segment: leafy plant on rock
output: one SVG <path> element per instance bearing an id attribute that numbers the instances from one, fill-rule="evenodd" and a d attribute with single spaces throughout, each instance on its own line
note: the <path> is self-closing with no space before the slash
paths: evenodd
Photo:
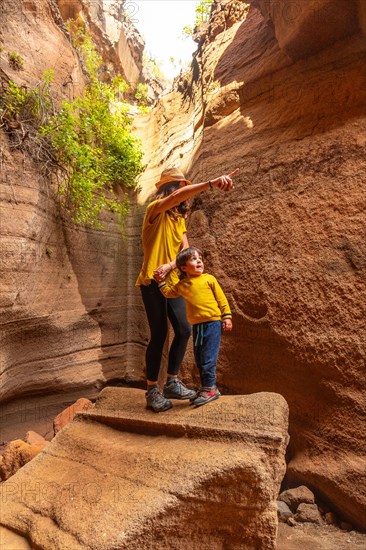
<path id="1" fill-rule="evenodd" d="M 23 69 L 24 63 L 24 61 L 20 54 L 14 51 L 10 51 L 12 52 L 8 52 L 8 61 L 11 68 L 18 71 Z"/>
<path id="2" fill-rule="evenodd" d="M 148 85 L 145 83 L 138 83 L 136 87 L 135 93 L 135 97 L 137 101 L 139 108 L 139 109 L 142 113 L 146 113 L 149 110 L 147 105 L 148 97 Z"/>
<path id="3" fill-rule="evenodd" d="M 72 101 L 63 101 L 58 112 L 54 108 L 50 92 L 52 73 L 48 70 L 39 86 L 31 90 L 19 87 L 11 81 L 4 96 L 0 117 L 10 131 L 23 135 L 17 145 L 24 145 L 26 140 L 24 136 L 33 144 L 31 151 L 47 168 L 47 172 L 57 180 L 60 199 L 73 222 L 100 227 L 99 214 L 106 208 L 118 213 L 123 219 L 128 209 L 128 199 L 118 200 L 115 191 L 121 189 L 125 192 L 136 189 L 136 178 L 143 171 L 141 142 L 131 133 L 131 120 L 128 114 L 129 106 L 122 98 L 128 86 L 122 78 L 116 77 L 109 85 L 100 81 L 97 74 L 103 62 L 90 37 L 83 29 L 77 28 L 73 36 L 73 43 L 78 50 L 86 71 L 89 81 L 82 96 Z"/>
<path id="4" fill-rule="evenodd" d="M 184 38 L 191 37 L 194 33 L 195 29 L 201 25 L 209 19 L 212 4 L 214 0 L 200 0 L 196 6 L 195 11 L 195 20 L 193 25 L 186 25 L 182 30 Z"/>
<path id="5" fill-rule="evenodd" d="M 50 117 L 55 111 L 50 91 L 50 87 L 53 77 L 53 71 L 46 71 L 41 81 L 37 83 L 35 87 L 31 89 L 25 86 L 19 86 L 11 80 L 2 83 L 3 92 L 0 101 L 0 120 L 1 124 L 8 132 L 10 140 L 9 144 L 10 148 L 17 148 L 28 152 L 34 159 L 40 163 L 42 169 L 49 175 L 47 169 L 50 163 L 54 163 L 56 160 L 51 149 L 44 141 L 41 135 L 40 130 L 43 124 L 46 124 Z"/>

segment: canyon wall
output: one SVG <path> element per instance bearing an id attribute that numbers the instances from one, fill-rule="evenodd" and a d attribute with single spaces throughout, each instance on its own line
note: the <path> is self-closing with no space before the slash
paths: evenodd
<path id="1" fill-rule="evenodd" d="M 133 377 L 133 352 L 129 348 L 130 334 L 134 313 L 127 304 L 130 282 L 128 257 L 130 253 L 127 236 L 134 226 L 134 217 L 128 218 L 124 226 L 119 223 L 117 215 L 110 212 L 104 215 L 102 231 L 75 227 L 62 220 L 55 189 L 42 175 L 42 167 L 16 148 L 2 129 L 0 133 L 1 157 L 1 301 L 0 307 L 1 329 L 0 395 L 1 402 L 28 396 L 44 395 L 50 392 L 68 392 L 82 388 L 86 394 L 97 392 L 107 380 Z M 55 69 L 52 93 L 58 105 L 62 99 L 74 99 L 84 88 L 84 77 L 79 59 L 72 46 L 56 2 L 44 0 L 29 2 L 1 0 L 0 7 L 2 21 L 1 36 L 1 83 L 4 90 L 9 79 L 22 86 L 35 87 L 46 69 Z M 97 28 L 98 14 L 83 11 L 84 20 L 91 21 L 93 35 L 104 57 L 106 70 L 114 64 L 118 53 L 102 28 L 103 18 Z M 64 18 L 80 15 L 81 3 L 59 2 Z M 7 53 L 12 51 L 20 55 L 24 60 L 23 71 L 13 70 L 8 62 Z M 119 59 L 119 66 L 130 66 L 131 53 L 129 49 Z"/>
<path id="2" fill-rule="evenodd" d="M 194 201 L 188 224 L 190 242 L 205 249 L 206 268 L 218 277 L 233 307 L 234 331 L 223 338 L 218 373 L 219 388 L 229 393 L 276 392 L 284 395 L 290 407 L 289 483 L 305 482 L 357 527 L 365 527 L 364 456 L 363 448 L 365 341 L 365 231 L 366 131 L 365 11 L 363 1 L 323 0 L 304 2 L 232 0 L 215 4 L 212 17 L 204 33 L 197 32 L 198 47 L 191 70 L 177 80 L 174 91 L 164 96 L 154 110 L 135 121 L 136 131 L 143 140 L 147 169 L 141 179 L 141 192 L 123 229 L 113 213 L 105 214 L 103 231 L 76 229 L 62 220 L 53 188 L 40 175 L 39 166 L 13 147 L 1 130 L 1 199 L 2 267 L 0 396 L 2 400 L 82 389 L 86 395 L 97 391 L 109 380 L 139 383 L 144 379 L 144 355 L 148 334 L 143 307 L 134 283 L 141 263 L 140 231 L 145 205 L 164 166 L 180 165 L 196 183 L 240 167 L 235 190 L 223 196 L 219 191 L 206 192 Z M 31 87 L 39 80 L 45 68 L 55 68 L 54 95 L 73 98 L 83 90 L 84 81 L 80 63 L 69 42 L 57 4 L 52 1 L 1 0 L 1 76 Z M 126 52 L 125 74 L 133 74 L 135 54 L 124 50 L 129 38 L 108 41 L 106 15 L 97 10 L 87 16 L 105 56 L 106 75 L 118 52 Z M 16 73 L 9 66 L 5 55 L 11 49 L 24 58 L 24 70 Z M 197 381 L 192 355 L 188 353 L 183 370 L 184 379 Z"/>
<path id="3" fill-rule="evenodd" d="M 213 16 L 199 42 L 192 75 L 182 77 L 173 93 L 163 98 L 153 115 L 138 126 L 150 158 L 139 200 L 145 203 L 162 168 L 179 163 L 194 183 L 240 168 L 234 191 L 223 195 L 213 189 L 195 199 L 188 224 L 189 242 L 204 249 L 207 270 L 218 276 L 234 310 L 234 332 L 223 337 L 218 373 L 219 387 L 231 393 L 273 391 L 284 395 L 290 407 L 289 483 L 304 482 L 358 527 L 366 528 L 365 507 L 365 449 L 364 444 L 366 331 L 365 239 L 366 123 L 366 64 L 363 3 L 352 1 L 291 2 L 258 0 L 247 4 L 238 1 L 222 2 L 214 7 Z M 196 379 L 192 355 L 186 359 L 184 373 L 187 380 Z"/>

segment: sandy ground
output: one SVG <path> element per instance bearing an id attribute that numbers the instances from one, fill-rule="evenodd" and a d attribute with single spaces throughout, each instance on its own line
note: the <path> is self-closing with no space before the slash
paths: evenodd
<path id="1" fill-rule="evenodd" d="M 292 527 L 280 522 L 277 543 L 277 550 L 366 550 L 366 534 L 359 533 L 354 531 L 349 532 L 345 532 L 336 527 L 327 525 L 321 526 L 316 526 L 309 524 L 300 524 L 294 527 Z"/>

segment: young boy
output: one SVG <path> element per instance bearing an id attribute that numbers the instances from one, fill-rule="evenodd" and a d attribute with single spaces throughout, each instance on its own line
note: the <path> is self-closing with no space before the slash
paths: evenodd
<path id="1" fill-rule="evenodd" d="M 187 319 L 193 326 L 194 352 L 196 363 L 199 370 L 201 381 L 201 387 L 197 394 L 191 400 L 191 405 L 200 406 L 219 398 L 221 394 L 216 385 L 216 365 L 220 347 L 221 331 L 231 331 L 232 327 L 231 311 L 225 295 L 215 277 L 204 272 L 204 264 L 202 258 L 202 252 L 197 248 L 191 247 L 182 250 L 176 257 L 176 264 L 180 274 L 180 281 L 174 285 L 164 282 L 159 284 L 160 290 L 167 299 L 183 296 L 186 302 L 187 310 Z"/>

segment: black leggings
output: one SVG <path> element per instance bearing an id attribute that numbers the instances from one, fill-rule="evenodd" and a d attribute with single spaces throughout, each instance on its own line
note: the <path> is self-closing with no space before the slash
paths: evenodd
<path id="1" fill-rule="evenodd" d="M 185 302 L 182 297 L 168 299 L 163 296 L 158 287 L 157 281 L 151 281 L 151 284 L 147 286 L 141 285 L 141 292 L 150 328 L 151 336 L 146 352 L 146 376 L 149 381 L 157 381 L 159 373 L 163 349 L 168 330 L 168 317 L 172 325 L 175 335 L 169 351 L 168 364 L 168 374 L 177 375 L 183 359 L 191 332 L 191 327 L 186 318 L 186 311 Z"/>

